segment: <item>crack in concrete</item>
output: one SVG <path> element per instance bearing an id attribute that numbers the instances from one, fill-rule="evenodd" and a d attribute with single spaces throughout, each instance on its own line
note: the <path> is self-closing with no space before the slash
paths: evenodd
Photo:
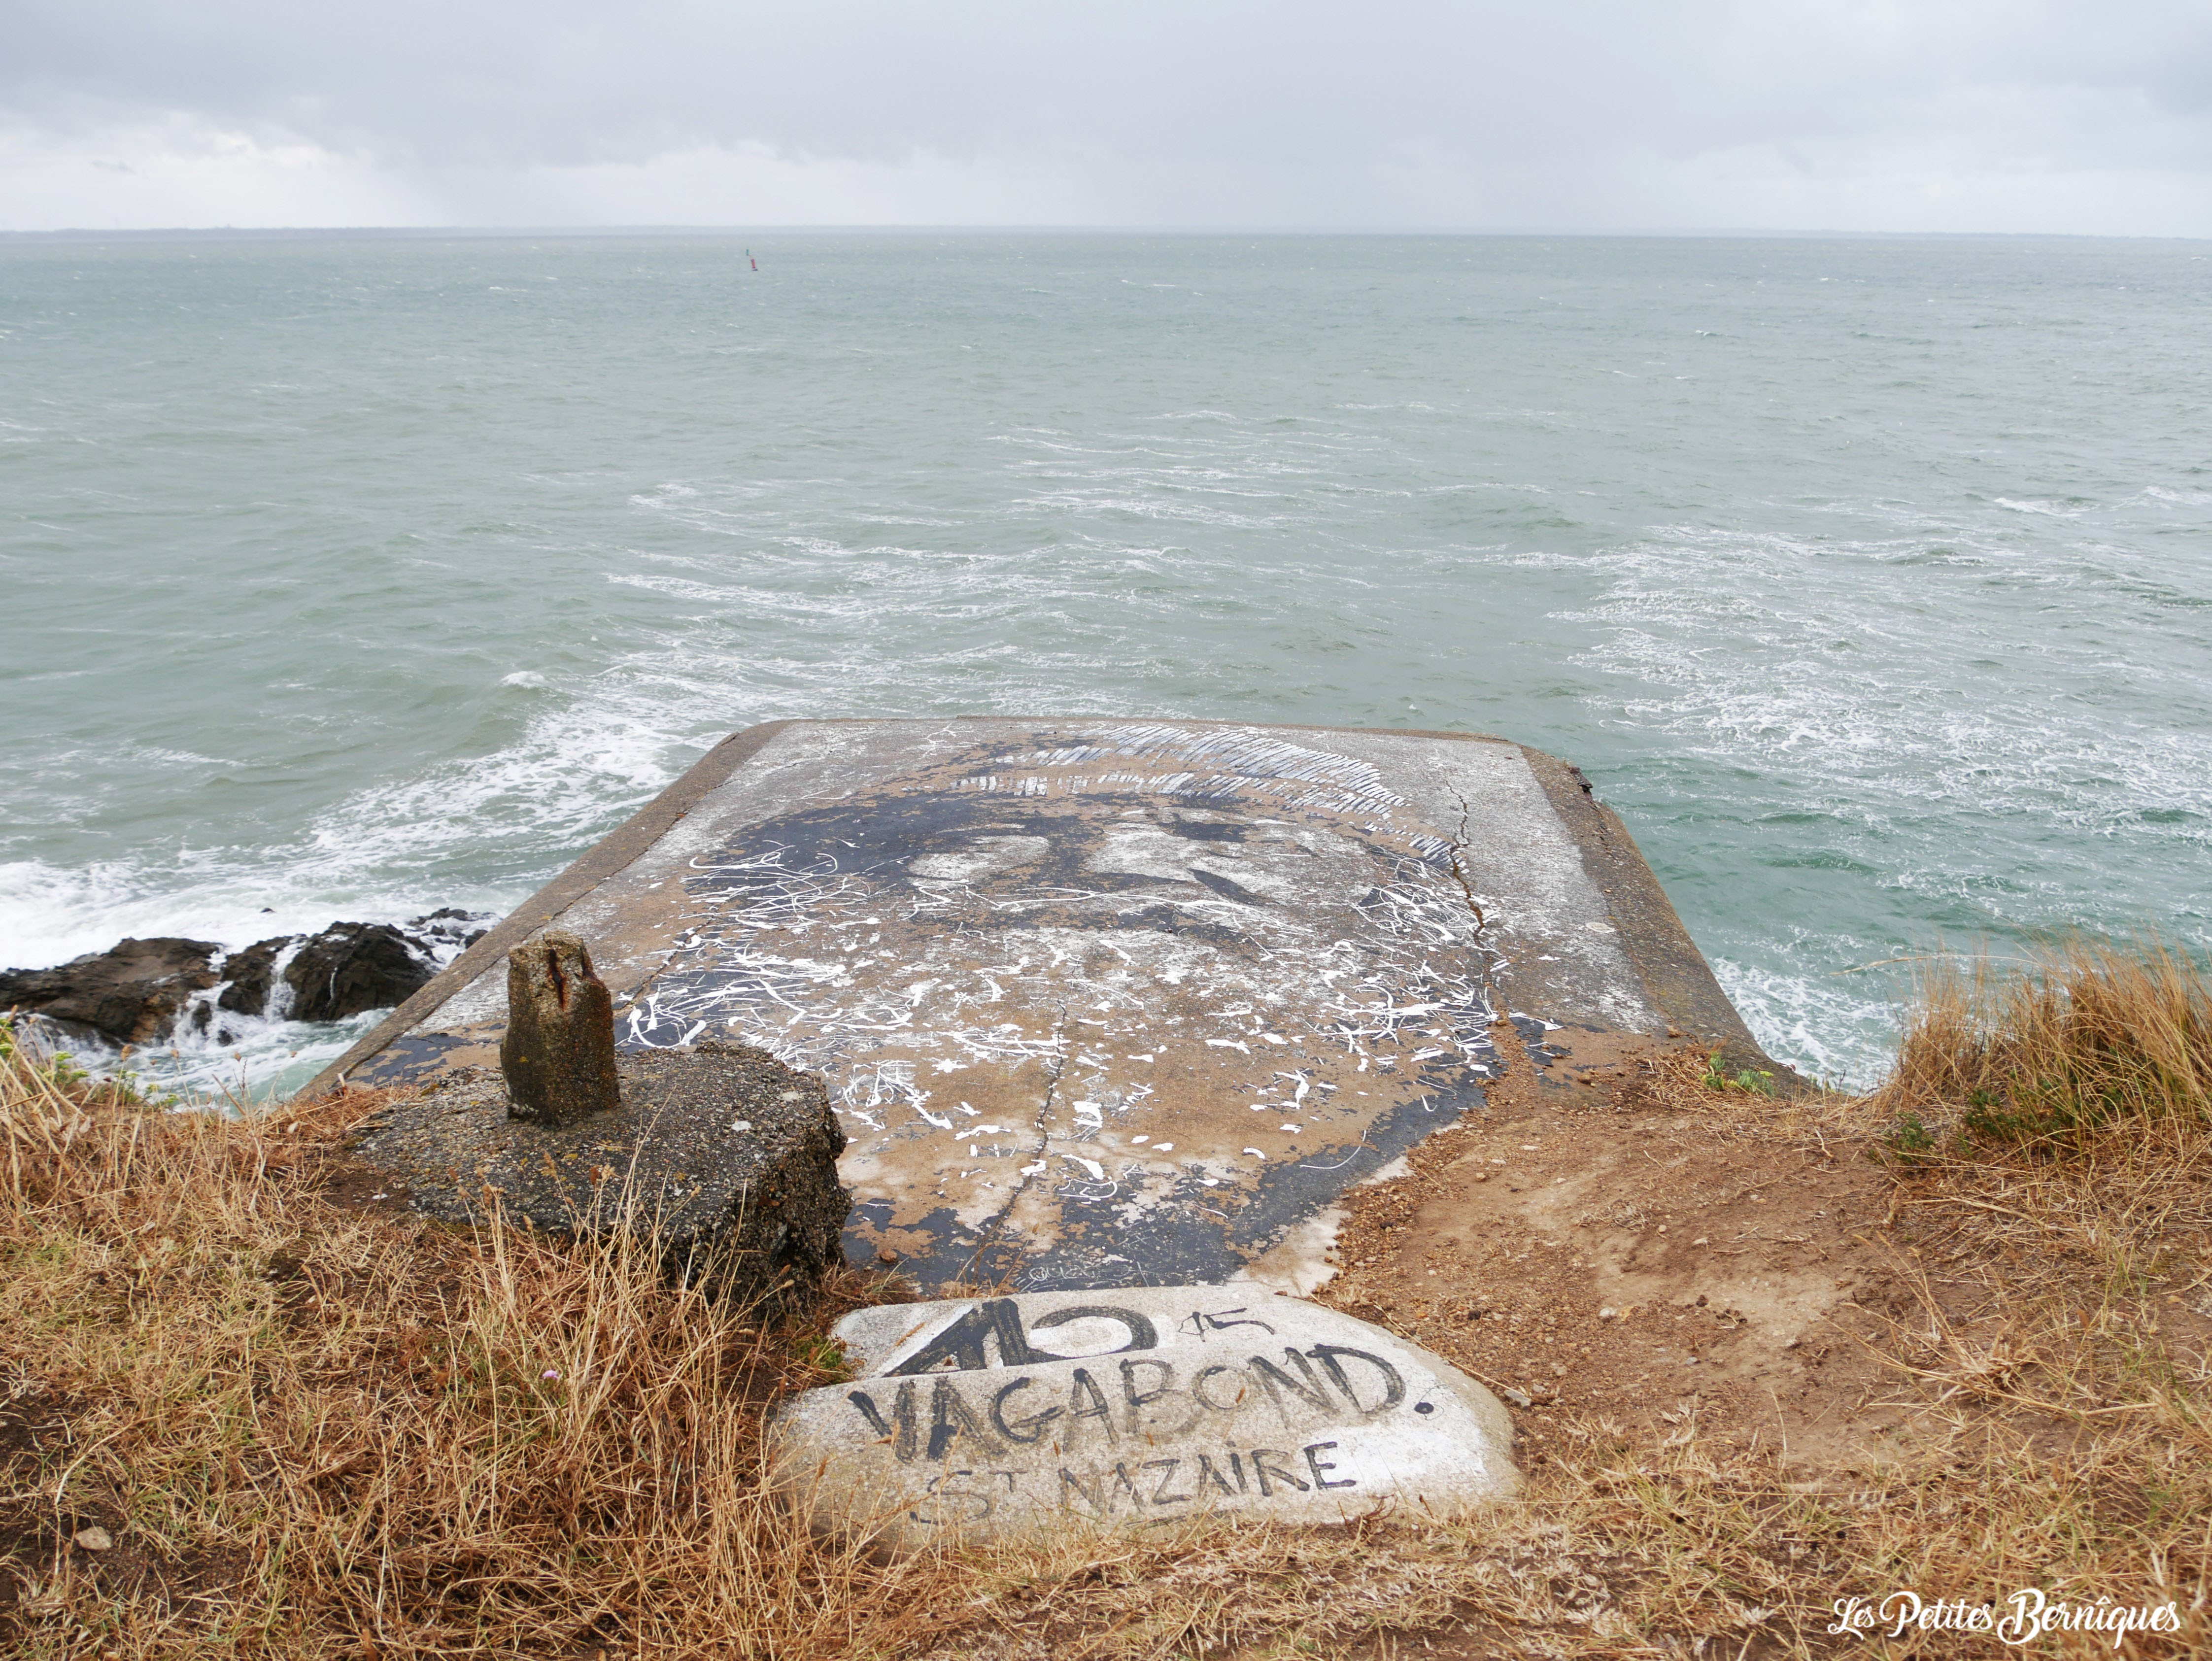
<path id="1" fill-rule="evenodd" d="M 1060 1004 L 1054 1031 L 1055 1047 L 1044 1091 L 1034 1123 L 1039 1138 L 1036 1162 L 1047 1166 L 1043 1171 L 1023 1175 L 1003 1206 L 983 1221 L 977 1232 L 979 1244 L 969 1266 L 971 1271 L 986 1250 L 1000 1243 L 1000 1238 L 1015 1209 L 1040 1175 L 1048 1180 L 1052 1133 L 1048 1122 L 1070 1057 L 1068 1034 L 1070 1018 L 1067 1004 Z"/>
<path id="2" fill-rule="evenodd" d="M 1508 1066 L 1504 1051 L 1498 1047 L 1494 1029 L 1502 1022 L 1510 1028 L 1506 1001 L 1493 976 L 1496 958 L 1484 940 L 1488 922 L 1462 863 L 1461 854 L 1466 846 L 1472 807 L 1464 794 L 1455 786 L 1452 793 L 1461 809 L 1460 819 L 1449 848 L 1449 866 L 1477 925 L 1471 943 L 1488 1021 L 1486 1030 L 1501 1066 Z"/>
<path id="3" fill-rule="evenodd" d="M 1466 847 L 1472 807 L 1463 793 L 1454 788 L 1453 794 L 1461 808 L 1460 820 L 1449 847 L 1450 868 L 1477 925 L 1470 945 L 1474 952 L 1480 982 L 1493 1015 L 1502 1009 L 1503 1004 L 1492 972 L 1496 959 L 1484 939 L 1487 926 L 1487 916 L 1476 897 L 1460 856 Z"/>
<path id="4" fill-rule="evenodd" d="M 1474 943 L 1481 946 L 1482 936 L 1487 926 L 1486 916 L 1475 896 L 1470 881 L 1464 870 L 1460 855 L 1467 845 L 1467 836 L 1472 809 L 1464 794 L 1455 787 L 1452 792 L 1461 808 L 1460 820 L 1449 849 L 1450 867 L 1477 924 Z M 1486 961 L 1484 967 L 1484 981 L 1489 983 Z"/>

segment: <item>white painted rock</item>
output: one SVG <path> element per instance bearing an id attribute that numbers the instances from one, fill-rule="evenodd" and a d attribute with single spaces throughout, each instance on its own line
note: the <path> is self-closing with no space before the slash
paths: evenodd
<path id="1" fill-rule="evenodd" d="M 1491 1393 L 1447 1363 L 1369 1324 L 1320 1305 L 1236 1286 L 1054 1293 L 858 1311 L 835 1329 L 860 1375 L 852 1382 L 807 1391 L 781 1408 L 769 1428 L 770 1481 L 812 1512 L 817 1526 L 874 1532 L 908 1548 L 951 1531 L 1003 1536 L 1080 1523 L 1109 1527 L 1153 1524 L 1210 1508 L 1284 1523 L 1340 1522 L 1389 1502 L 1442 1512 L 1512 1494 L 1519 1486 L 1507 1412 Z"/>

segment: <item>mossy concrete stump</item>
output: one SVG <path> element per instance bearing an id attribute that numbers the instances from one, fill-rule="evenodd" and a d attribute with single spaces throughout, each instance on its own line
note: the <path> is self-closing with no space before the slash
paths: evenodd
<path id="1" fill-rule="evenodd" d="M 501 1068 L 508 1090 L 508 1116 L 564 1129 L 619 1105 L 620 1090 L 614 1043 L 612 1001 L 580 938 L 564 931 L 545 928 L 511 951 L 508 961 L 508 1021 L 501 1048 Z"/>
<path id="2" fill-rule="evenodd" d="M 617 1055 L 613 1048 L 611 1005 L 580 939 L 546 930 L 516 946 L 509 964 L 512 1025 L 501 1054 L 507 1068 L 463 1068 L 372 1116 L 356 1135 L 355 1152 L 389 1176 L 392 1196 L 442 1221 L 473 1224 L 501 1214 L 555 1234 L 581 1238 L 624 1233 L 651 1240 L 673 1273 L 746 1297 L 800 1298 L 841 1256 L 840 1236 L 852 1202 L 836 1167 L 845 1142 L 820 1076 L 792 1069 L 760 1048 L 714 1043 Z"/>

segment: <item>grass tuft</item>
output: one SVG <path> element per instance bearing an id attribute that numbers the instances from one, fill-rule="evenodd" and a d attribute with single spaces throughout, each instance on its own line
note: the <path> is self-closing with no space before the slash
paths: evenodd
<path id="1" fill-rule="evenodd" d="M 2136 1136 L 2193 1139 L 2212 1118 L 2212 980 L 2204 969 L 2155 941 L 2133 952 L 2078 942 L 2047 956 L 2025 974 L 1996 975 L 1984 959 L 1963 970 L 1946 958 L 1922 981 L 1894 1070 L 1872 1099 L 1900 1125 L 1942 1123 L 1972 1143 L 2032 1146 L 2054 1153 L 2084 1149 L 2116 1126 Z"/>

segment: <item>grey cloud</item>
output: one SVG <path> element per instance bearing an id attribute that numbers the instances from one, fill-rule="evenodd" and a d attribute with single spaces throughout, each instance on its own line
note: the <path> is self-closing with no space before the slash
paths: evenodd
<path id="1" fill-rule="evenodd" d="M 299 6 L 76 7 L 38 0 L 0 41 L 1 87 L 12 102 L 57 114 L 78 106 L 181 108 L 439 161 L 554 161 L 635 158 L 674 143 L 761 142 L 815 155 L 878 155 L 915 145 L 957 152 L 1049 143 L 1088 143 L 1139 154 L 1202 145 L 1209 154 L 1276 158 L 1346 154 L 1443 132 L 1484 136 L 1566 112 L 1531 86 L 1526 67 L 1574 53 L 1588 57 L 1567 105 L 1614 100 L 1648 75 L 1623 61 L 1614 7 L 1569 4 L 1532 19 L 1514 8 L 1138 3 L 1084 9 L 988 3 L 926 8 L 835 0 L 811 7 L 434 5 L 414 0 L 332 18 Z M 1652 37 L 1637 58 L 1664 52 L 1668 31 L 1631 24 Z"/>
<path id="2" fill-rule="evenodd" d="M 413 0 L 343 9 L 255 0 L 95 4 L 16 0 L 0 21 L 0 106 L 17 124 L 58 134 L 181 113 L 273 137 L 295 137 L 393 169 L 429 172 L 634 163 L 695 147 L 760 144 L 786 156 L 896 161 L 921 151 L 956 159 L 1040 159 L 1113 179 L 1138 198 L 1179 199 L 1204 181 L 1267 178 L 1293 202 L 1302 178 L 1334 201 L 1364 169 L 1455 175 L 1469 190 L 1541 201 L 1548 190 L 1591 191 L 1636 160 L 1750 148 L 1815 173 L 1853 166 L 1854 148 L 1909 162 L 2203 169 L 2212 156 L 2212 4 L 2112 0 L 2099 4 L 1689 0 L 1667 6 L 1571 0 L 1541 4 L 1121 0 L 1113 6 L 950 0 L 934 6 L 831 0 L 799 7 L 645 0 L 629 5 Z"/>

